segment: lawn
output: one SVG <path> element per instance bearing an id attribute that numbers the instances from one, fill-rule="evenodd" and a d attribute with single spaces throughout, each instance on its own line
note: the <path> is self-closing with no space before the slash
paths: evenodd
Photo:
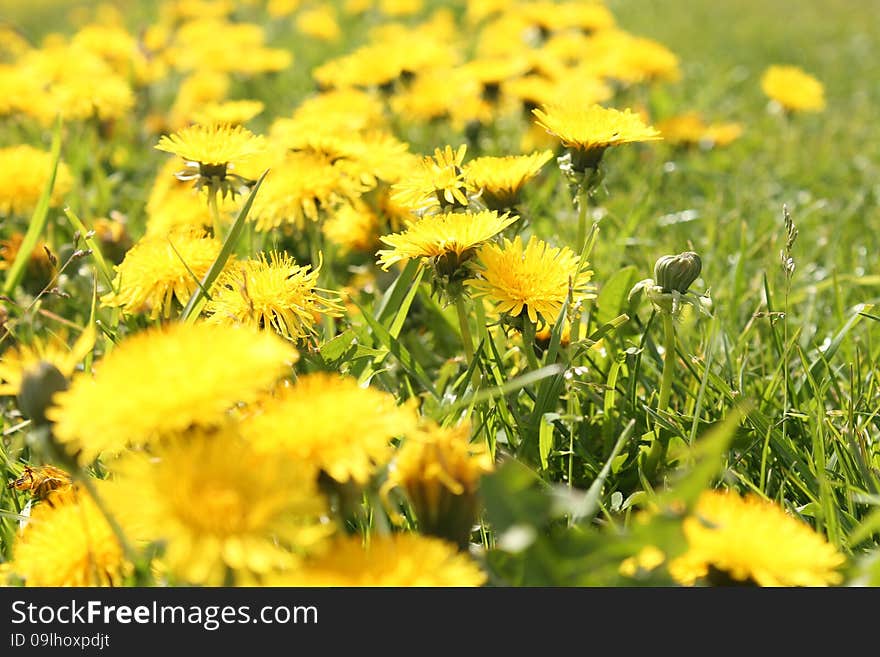
<path id="1" fill-rule="evenodd" d="M 880 1 L 618 0 L 599 2 L 176 0 L 106 4 L 5 0 L 0 29 L 0 224 L 3 324 L 0 346 L 0 472 L 0 578 L 9 585 L 556 586 L 880 586 L 880 268 L 880 135 L 876 122 Z"/>

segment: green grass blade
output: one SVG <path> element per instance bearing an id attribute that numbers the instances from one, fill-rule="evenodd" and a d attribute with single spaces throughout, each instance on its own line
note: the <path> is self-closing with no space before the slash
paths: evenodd
<path id="1" fill-rule="evenodd" d="M 117 291 L 113 283 L 114 276 L 111 268 L 108 264 L 101 251 L 98 243 L 88 229 L 80 219 L 69 207 L 64 207 L 64 213 L 73 227 L 81 236 L 87 246 L 91 251 L 99 272 L 102 276 L 106 285 L 113 291 Z"/>
<path id="2" fill-rule="evenodd" d="M 27 264 L 40 236 L 46 227 L 49 205 L 52 191 L 54 187 L 61 153 L 61 140 L 62 124 L 59 116 L 56 122 L 53 133 L 50 153 L 51 163 L 50 175 L 43 190 L 30 220 L 28 229 L 13 263 L 10 268 L 3 286 L 2 291 L 5 296 L 10 296 L 16 288 L 25 272 Z"/>
<path id="3" fill-rule="evenodd" d="M 255 197 L 268 172 L 266 169 L 257 181 L 228 233 L 218 256 L 187 303 L 180 316 L 181 321 L 192 323 L 198 316 L 200 312 L 193 312 L 202 308 L 207 299 L 205 291 L 209 289 L 220 274 L 234 251 L 242 234 L 246 218 L 252 206 Z"/>

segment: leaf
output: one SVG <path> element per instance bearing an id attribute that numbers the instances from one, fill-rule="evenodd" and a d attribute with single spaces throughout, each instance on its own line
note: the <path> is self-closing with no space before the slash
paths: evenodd
<path id="1" fill-rule="evenodd" d="M 621 314 L 627 301 L 629 293 L 634 286 L 638 268 L 634 266 L 628 266 L 616 272 L 603 284 L 595 302 L 596 308 L 596 316 L 598 323 L 603 324 L 608 323 Z"/>
<path id="2" fill-rule="evenodd" d="M 539 430 L 539 452 L 542 468 L 547 470 L 548 464 L 548 457 L 554 446 L 554 428 L 553 423 L 561 418 L 558 413 L 545 413 L 541 419 Z"/>
<path id="3" fill-rule="evenodd" d="M 662 507 L 684 503 L 689 506 L 693 504 L 701 493 L 708 488 L 712 480 L 720 471 L 724 455 L 746 413 L 746 403 L 735 406 L 724 420 L 699 437 L 691 451 L 692 464 L 687 467 L 683 476 L 669 489 L 661 494 L 659 502 Z"/>

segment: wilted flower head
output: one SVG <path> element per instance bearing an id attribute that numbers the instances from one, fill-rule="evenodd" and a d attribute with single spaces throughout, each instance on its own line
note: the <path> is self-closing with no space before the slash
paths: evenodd
<path id="1" fill-rule="evenodd" d="M 451 428 L 429 425 L 407 437 L 392 464 L 385 489 L 401 486 L 415 511 L 421 532 L 447 539 L 462 547 L 467 546 L 472 528 L 478 513 L 477 493 L 481 477 L 493 469 L 492 459 L 485 444 L 470 444 L 470 423 Z"/>

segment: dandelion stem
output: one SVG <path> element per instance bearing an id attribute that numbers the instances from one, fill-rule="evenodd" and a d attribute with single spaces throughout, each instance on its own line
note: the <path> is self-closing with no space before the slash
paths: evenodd
<path id="1" fill-rule="evenodd" d="M 658 414 L 664 412 L 668 409 L 674 374 L 675 348 L 675 331 L 672 313 L 667 311 L 661 311 L 664 330 L 664 361 L 657 407 Z M 655 425 L 653 432 L 654 436 L 650 451 L 647 457 L 645 471 L 648 476 L 652 478 L 660 462 L 664 460 L 668 445 L 667 439 L 661 437 L 659 425 Z"/>
<path id="2" fill-rule="evenodd" d="M 672 314 L 664 311 L 662 315 L 664 331 L 664 360 L 657 409 L 659 413 L 667 410 L 671 393 L 672 384 L 674 373 L 675 349 L 675 332 Z"/>
<path id="3" fill-rule="evenodd" d="M 523 345 L 527 360 L 529 364 L 529 368 L 534 371 L 541 369 L 535 351 L 535 324 L 526 317 L 523 322 Z"/>
<path id="4" fill-rule="evenodd" d="M 211 190 L 208 195 L 208 203 L 211 214 L 214 238 L 221 241 L 223 238 L 217 198 L 217 191 Z"/>
<path id="5" fill-rule="evenodd" d="M 473 341 L 469 325 L 467 312 L 463 295 L 458 295 L 455 302 L 456 309 L 458 316 L 462 340 L 465 352 L 467 365 L 470 366 L 474 358 L 474 350 Z"/>
<path id="6" fill-rule="evenodd" d="M 578 185 L 577 197 L 578 213 L 578 223 L 576 243 L 576 251 L 579 255 L 583 250 L 586 237 L 586 229 L 587 211 L 589 191 L 589 187 L 585 181 Z"/>

